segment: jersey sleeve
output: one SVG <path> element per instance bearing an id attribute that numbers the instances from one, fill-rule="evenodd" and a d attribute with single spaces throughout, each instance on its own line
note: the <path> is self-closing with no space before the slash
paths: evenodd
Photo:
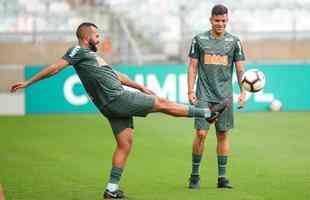
<path id="1" fill-rule="evenodd" d="M 192 40 L 192 41 L 189 53 L 189 57 L 192 58 L 196 58 L 198 59 L 200 55 L 200 48 L 196 37 L 195 36 Z"/>
<path id="2" fill-rule="evenodd" d="M 242 61 L 245 60 L 245 56 L 241 42 L 239 39 L 237 39 L 235 45 L 233 59 L 234 62 L 238 61 Z"/>
<path id="3" fill-rule="evenodd" d="M 81 59 L 81 57 L 79 53 L 80 47 L 81 46 L 77 46 L 70 48 L 62 58 L 67 61 L 68 61 L 68 62 L 70 65 L 74 65 L 78 63 Z"/>

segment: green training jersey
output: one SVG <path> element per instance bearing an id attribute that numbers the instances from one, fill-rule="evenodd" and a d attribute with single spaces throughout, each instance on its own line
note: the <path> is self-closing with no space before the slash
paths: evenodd
<path id="1" fill-rule="evenodd" d="M 232 77 L 234 62 L 238 61 L 245 60 L 244 52 L 239 39 L 231 34 L 226 32 L 224 34 L 221 38 L 215 38 L 212 36 L 211 31 L 208 31 L 197 35 L 193 38 L 189 54 L 189 57 L 198 59 L 198 76 L 196 88 L 196 94 L 199 99 L 211 102 L 217 102 L 221 101 L 225 98 L 232 96 Z"/>
<path id="2" fill-rule="evenodd" d="M 88 48 L 83 48 L 77 45 L 69 49 L 63 57 L 66 60 L 73 66 L 77 73 L 82 83 L 88 94 L 97 107 L 101 110 L 103 106 L 107 105 L 109 103 L 121 94 L 124 90 L 120 81 L 119 80 L 117 75 L 110 66 L 106 65 L 103 59 L 96 52 L 92 51 Z"/>

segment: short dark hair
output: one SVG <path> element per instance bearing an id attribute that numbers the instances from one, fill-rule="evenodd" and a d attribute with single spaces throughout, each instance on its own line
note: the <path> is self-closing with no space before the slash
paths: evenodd
<path id="1" fill-rule="evenodd" d="M 224 15 L 228 13 L 228 11 L 227 7 L 221 4 L 219 4 L 215 5 L 212 9 L 211 14 L 211 16 L 220 15 Z"/>
<path id="2" fill-rule="evenodd" d="M 85 28 L 92 27 L 98 28 L 97 27 L 94 23 L 88 22 L 85 22 L 81 23 L 78 27 L 76 31 L 76 36 L 78 39 L 82 39 L 84 37 L 84 33 L 83 29 Z"/>

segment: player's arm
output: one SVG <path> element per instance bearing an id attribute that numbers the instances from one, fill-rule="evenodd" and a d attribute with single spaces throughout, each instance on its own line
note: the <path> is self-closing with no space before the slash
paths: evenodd
<path id="1" fill-rule="evenodd" d="M 235 62 L 236 72 L 237 78 L 240 90 L 240 95 L 238 99 L 239 105 L 238 109 L 239 108 L 245 107 L 244 106 L 245 102 L 245 98 L 246 94 L 244 89 L 243 89 L 241 81 L 242 79 L 242 77 L 245 71 L 244 62 L 245 61 L 237 61 Z"/>
<path id="2" fill-rule="evenodd" d="M 195 104 L 197 100 L 197 98 L 195 94 L 194 87 L 197 74 L 197 70 L 198 60 L 197 58 L 190 58 L 188 69 L 188 98 L 191 104 Z"/>
<path id="3" fill-rule="evenodd" d="M 34 83 L 46 78 L 52 76 L 56 74 L 61 70 L 69 65 L 68 61 L 67 61 L 63 59 L 59 59 L 58 61 L 53 64 L 48 66 L 28 80 L 20 82 L 17 83 L 12 85 L 10 91 L 13 92 L 17 91 L 18 89 L 22 89 L 27 87 Z"/>
<path id="4" fill-rule="evenodd" d="M 155 93 L 144 86 L 135 82 L 131 80 L 125 75 L 121 73 L 117 72 L 118 78 L 120 80 L 121 84 L 129 87 L 134 88 L 141 91 L 141 92 L 151 95 L 155 95 Z"/>
<path id="5" fill-rule="evenodd" d="M 189 52 L 189 57 L 188 74 L 188 99 L 191 104 L 196 104 L 197 102 L 197 98 L 195 93 L 194 88 L 195 83 L 198 69 L 198 65 L 199 59 L 201 55 L 201 50 L 200 46 L 198 42 L 198 37 L 196 36 L 192 39 L 191 46 Z"/>
<path id="6" fill-rule="evenodd" d="M 240 96 L 238 97 L 238 101 L 239 107 L 237 108 L 243 108 L 245 104 L 245 99 L 246 95 L 245 91 L 242 87 L 241 79 L 245 71 L 244 63 L 245 59 L 245 56 L 241 42 L 237 37 L 237 39 L 235 45 L 235 47 L 233 59 L 235 65 L 237 78 L 240 90 Z"/>
<path id="7" fill-rule="evenodd" d="M 243 91 L 244 93 L 244 89 L 242 87 L 242 82 L 241 84 L 242 77 L 245 71 L 244 65 L 244 61 L 236 61 L 235 63 L 237 78 L 241 94 Z"/>

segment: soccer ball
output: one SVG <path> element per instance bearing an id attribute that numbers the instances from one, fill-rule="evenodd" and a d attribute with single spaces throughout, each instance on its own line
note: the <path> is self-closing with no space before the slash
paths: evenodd
<path id="1" fill-rule="evenodd" d="M 280 101 L 276 99 L 274 99 L 270 104 L 270 111 L 280 111 L 282 109 L 282 105 L 281 101 Z"/>
<path id="2" fill-rule="evenodd" d="M 253 92 L 257 92 L 263 89 L 265 85 L 265 76 L 263 72 L 257 69 L 250 69 L 252 70 L 247 70 L 243 75 L 241 81 L 242 86 L 246 91 Z"/>

